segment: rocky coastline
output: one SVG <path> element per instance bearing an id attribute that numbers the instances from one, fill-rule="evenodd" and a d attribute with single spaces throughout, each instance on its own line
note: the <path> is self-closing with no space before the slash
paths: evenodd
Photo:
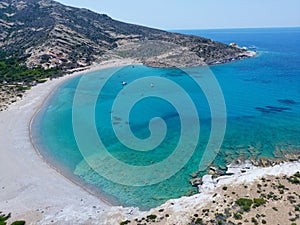
<path id="1" fill-rule="evenodd" d="M 243 224 L 297 224 L 300 220 L 299 214 L 300 208 L 300 158 L 299 154 L 287 155 L 288 159 L 279 159 L 237 160 L 228 165 L 225 173 L 221 175 L 211 174 L 206 175 L 201 178 L 193 178 L 200 193 L 178 199 L 173 199 L 158 207 L 147 212 L 140 212 L 133 208 L 130 215 L 123 216 L 123 221 L 119 224 L 162 224 L 177 224 L 202 225 L 228 224 L 232 225 Z M 210 171 L 217 171 L 217 168 L 213 167 Z"/>
<path id="2" fill-rule="evenodd" d="M 200 194 L 206 187 L 212 187 L 211 185 L 216 183 L 220 180 L 234 176 L 238 176 L 242 174 L 246 173 L 256 168 L 268 168 L 283 164 L 289 162 L 300 162 L 300 153 L 288 153 L 279 158 L 270 158 L 262 157 L 255 159 L 246 159 L 238 158 L 233 161 L 224 168 L 224 167 L 216 165 L 212 165 L 208 167 L 208 174 L 203 176 L 199 176 L 199 171 L 193 172 L 195 173 L 190 174 L 191 180 L 190 178 L 190 183 L 193 187 L 197 187 Z"/>

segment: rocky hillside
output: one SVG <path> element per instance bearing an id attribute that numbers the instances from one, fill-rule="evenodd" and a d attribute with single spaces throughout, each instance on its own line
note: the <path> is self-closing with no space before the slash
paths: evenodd
<path id="1" fill-rule="evenodd" d="M 19 58 L 24 58 L 25 65 L 30 68 L 41 66 L 45 69 L 54 68 L 69 69 L 86 66 L 97 61 L 116 57 L 120 58 L 125 57 L 130 57 L 138 60 L 147 65 L 159 67 L 182 66 L 194 66 L 206 64 L 213 64 L 236 60 L 250 55 L 244 50 L 234 46 L 230 46 L 204 38 L 173 33 L 117 21 L 104 14 L 98 14 L 86 9 L 80 9 L 67 6 L 51 0 L 0 0 L 0 43 L 1 51 Z"/>

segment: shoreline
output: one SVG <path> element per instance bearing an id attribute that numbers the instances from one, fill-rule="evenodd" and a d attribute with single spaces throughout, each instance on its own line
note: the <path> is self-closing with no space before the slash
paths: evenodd
<path id="1" fill-rule="evenodd" d="M 0 151 L 1 155 L 6 157 L 0 157 L 1 180 L 0 189 L 0 210 L 4 213 L 12 213 L 12 219 L 24 219 L 30 224 L 45 224 L 40 222 L 46 217 L 51 216 L 55 218 L 55 215 L 67 208 L 71 207 L 73 212 L 79 215 L 83 212 L 96 211 L 89 214 L 96 214 L 103 216 L 110 213 L 112 206 L 98 196 L 94 195 L 81 185 L 66 177 L 55 168 L 45 161 L 32 142 L 30 129 L 32 121 L 41 108 L 56 88 L 64 82 L 77 76 L 102 69 L 137 64 L 137 62 L 132 60 L 113 60 L 100 64 L 94 65 L 86 70 L 69 74 L 59 78 L 51 80 L 33 87 L 24 96 L 21 100 L 11 104 L 7 110 L 0 113 L 0 123 L 2 128 L 6 128 L 0 130 L 0 142 L 4 144 Z"/>
<path id="2" fill-rule="evenodd" d="M 282 186 L 286 192 L 286 199 L 275 199 L 275 201 L 267 199 L 267 204 L 272 203 L 276 206 L 276 210 L 267 207 L 250 210 L 254 212 L 242 212 L 244 220 L 236 220 L 234 224 L 238 224 L 238 222 L 243 222 L 240 224 L 253 224 L 250 217 L 254 217 L 259 213 L 270 213 L 268 220 L 272 220 L 272 216 L 276 218 L 271 222 L 266 224 L 291 224 L 288 217 L 288 212 L 284 215 L 278 214 L 284 206 L 278 205 L 278 200 L 283 200 L 282 203 L 286 205 L 285 201 L 289 201 L 290 190 L 300 194 L 300 184 L 293 185 L 286 182 L 284 187 L 281 182 L 287 179 L 287 176 L 291 176 L 300 171 L 300 160 L 298 161 L 282 163 L 271 167 L 259 167 L 251 165 L 247 162 L 237 166 L 229 166 L 229 172 L 233 172 L 235 175 L 213 178 L 211 174 L 203 176 L 203 184 L 199 187 L 200 193 L 187 197 L 185 196 L 178 199 L 171 199 L 160 206 L 147 212 L 141 212 L 139 216 L 135 217 L 124 217 L 123 221 L 130 220 L 132 224 L 136 225 L 146 221 L 150 224 L 162 225 L 167 224 L 178 224 L 182 225 L 191 224 L 199 219 L 203 219 L 203 223 L 195 223 L 198 224 L 209 224 L 213 225 L 218 224 L 217 220 L 212 221 L 212 219 L 216 219 L 218 214 L 221 215 L 227 214 L 225 210 L 227 210 L 231 207 L 231 212 L 234 213 L 235 209 L 238 213 L 240 211 L 234 201 L 240 198 L 251 198 L 255 197 L 259 198 L 261 192 L 267 194 Z M 264 188 L 268 190 L 261 191 L 261 187 L 265 187 L 260 184 L 267 181 L 270 187 Z M 158 216 L 154 220 L 148 219 L 150 214 Z M 239 172 L 242 170 L 249 167 L 246 172 Z M 300 205 L 299 199 L 295 204 Z M 295 220 L 300 221 L 297 215 Z M 205 214 L 210 211 L 210 216 Z M 233 222 L 234 218 L 228 218 Z M 289 189 L 292 185 L 294 189 Z M 297 209 L 293 213 L 297 214 Z M 272 182 L 277 183 L 275 186 Z"/>
<path id="3" fill-rule="evenodd" d="M 3 157 L 0 158 L 0 169 L 7 172 L 1 176 L 0 195 L 0 209 L 5 213 L 12 212 L 12 219 L 24 219 L 30 224 L 118 224 L 122 221 L 139 217 L 158 212 L 160 208 L 165 207 L 174 213 L 167 224 L 175 223 L 176 219 L 186 222 L 188 218 L 184 215 L 190 208 L 200 204 L 199 201 L 210 203 L 209 192 L 218 188 L 222 185 L 235 184 L 239 184 L 238 179 L 247 179 L 246 175 L 252 174 L 252 183 L 259 176 L 263 176 L 280 172 L 290 173 L 289 166 L 284 165 L 293 165 L 296 169 L 300 170 L 300 165 L 299 161 L 292 163 L 286 163 L 278 165 L 284 169 L 278 171 L 278 166 L 268 167 L 267 174 L 265 168 L 253 167 L 246 173 L 241 173 L 226 180 L 223 176 L 211 189 L 204 190 L 199 194 L 189 197 L 184 197 L 177 199 L 171 199 L 161 206 L 146 212 L 142 212 L 137 209 L 132 207 L 112 206 L 96 195 L 95 195 L 81 185 L 65 176 L 47 162 L 35 147 L 31 139 L 31 125 L 32 121 L 41 108 L 55 90 L 64 82 L 77 76 L 94 71 L 111 67 L 115 67 L 135 64 L 139 64 L 132 60 L 114 60 L 93 66 L 90 69 L 66 75 L 60 78 L 38 85 L 34 87 L 26 93 L 23 99 L 9 106 L 8 110 L 0 112 L 0 119 L 1 127 L 5 127 L 8 131 L 1 130 L 0 137 L 1 143 L 6 143 L 5 148 L 1 148 L 0 152 Z M 22 109 L 22 115 L 19 114 Z M 177 224 L 186 224 L 178 222 Z M 239 165 L 238 170 L 241 169 Z"/>
<path id="4" fill-rule="evenodd" d="M 134 61 L 128 60 L 112 60 L 110 61 L 106 61 L 101 64 L 96 64 L 86 68 L 81 69 L 75 69 L 76 71 L 58 78 L 55 80 L 60 80 L 51 90 L 45 97 L 38 107 L 38 108 L 31 117 L 28 126 L 28 131 L 31 145 L 36 153 L 43 162 L 50 168 L 58 173 L 58 175 L 63 176 L 65 179 L 78 186 L 85 191 L 98 199 L 104 203 L 108 206 L 117 206 L 105 198 L 101 198 L 101 196 L 85 187 L 85 185 L 74 179 L 67 176 L 57 168 L 47 161 L 40 152 L 33 140 L 32 131 L 32 125 L 35 118 L 40 112 L 45 104 L 51 97 L 52 95 L 61 85 L 69 80 L 82 75 L 96 71 L 115 67 L 133 65 L 137 65 L 138 63 Z M 64 77 L 68 77 L 64 79 Z"/>

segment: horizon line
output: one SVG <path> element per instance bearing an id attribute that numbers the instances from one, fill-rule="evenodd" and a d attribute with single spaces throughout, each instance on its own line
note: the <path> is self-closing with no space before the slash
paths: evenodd
<path id="1" fill-rule="evenodd" d="M 163 30 L 168 31 L 185 30 L 224 30 L 229 29 L 227 30 L 238 29 L 274 29 L 291 28 L 300 28 L 300 25 L 296 26 L 279 26 L 261 27 L 226 27 L 210 28 L 185 28 L 165 29 Z M 162 28 L 158 28 L 156 29 L 160 29 Z"/>

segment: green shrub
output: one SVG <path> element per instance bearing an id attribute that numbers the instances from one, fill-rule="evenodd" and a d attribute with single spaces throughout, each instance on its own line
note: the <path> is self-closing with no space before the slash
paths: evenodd
<path id="1" fill-rule="evenodd" d="M 253 216 L 251 219 L 251 222 L 255 224 L 255 225 L 259 225 L 258 224 L 257 218 L 256 220 Z"/>
<path id="2" fill-rule="evenodd" d="M 241 198 L 237 200 L 236 199 L 236 204 L 240 206 L 244 211 L 249 211 L 252 204 L 253 204 L 253 200 L 251 199 Z"/>
<path id="3" fill-rule="evenodd" d="M 288 178 L 288 181 L 292 183 L 293 184 L 300 184 L 300 180 L 296 177 L 292 177 Z"/>
<path id="4" fill-rule="evenodd" d="M 234 219 L 238 220 L 242 220 L 242 215 L 240 213 L 236 213 L 233 215 Z"/>
<path id="5" fill-rule="evenodd" d="M 252 207 L 258 207 L 265 204 L 266 202 L 264 199 L 260 198 L 254 198 L 253 200 L 254 206 Z"/>
<path id="6" fill-rule="evenodd" d="M 6 225 L 7 223 L 6 222 L 11 216 L 11 214 L 5 215 L 4 213 L 3 215 L 1 211 L 0 214 L 0 225 Z"/>
<path id="7" fill-rule="evenodd" d="M 157 218 L 157 215 L 156 215 L 150 214 L 152 215 L 148 215 L 147 218 L 147 219 L 154 220 Z"/>
<path id="8" fill-rule="evenodd" d="M 296 172 L 294 175 L 295 177 L 300 178 L 300 172 Z"/>
<path id="9" fill-rule="evenodd" d="M 197 218 L 195 222 L 195 224 L 202 224 L 203 223 L 203 219 L 201 218 Z"/>
<path id="10" fill-rule="evenodd" d="M 25 225 L 25 221 L 16 221 L 11 224 L 12 225 Z"/>
<path id="11" fill-rule="evenodd" d="M 11 216 L 11 214 L 10 213 L 6 215 L 4 214 L 2 214 L 1 210 L 0 212 L 0 225 L 5 225 L 8 223 L 6 222 Z M 24 221 L 16 221 L 11 224 L 12 225 L 24 225 L 27 223 Z"/>
<path id="12" fill-rule="evenodd" d="M 130 222 L 131 221 L 127 220 L 119 223 L 121 224 L 119 225 L 126 225 L 130 223 Z"/>

